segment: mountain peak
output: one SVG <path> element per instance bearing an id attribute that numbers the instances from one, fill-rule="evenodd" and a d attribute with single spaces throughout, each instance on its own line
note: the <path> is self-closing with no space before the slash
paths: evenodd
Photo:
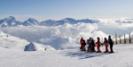
<path id="1" fill-rule="evenodd" d="M 29 18 L 26 20 L 36 20 L 37 22 L 37 20 L 33 18 Z"/>
<path id="2" fill-rule="evenodd" d="M 39 23 L 36 19 L 32 18 L 27 19 L 26 21 L 24 21 L 23 25 L 26 26 L 33 25 L 37 25 Z"/>
<path id="3" fill-rule="evenodd" d="M 17 19 L 13 16 L 8 16 L 10 17 L 5 18 L 5 20 L 15 20 Z"/>
<path id="4" fill-rule="evenodd" d="M 3 27 L 13 26 L 20 25 L 20 22 L 18 21 L 16 21 L 15 17 L 11 16 L 8 17 L 4 19 L 0 20 L 0 26 Z"/>
<path id="5" fill-rule="evenodd" d="M 69 17 L 62 19 L 64 20 L 76 20 L 72 18 L 67 18 Z"/>

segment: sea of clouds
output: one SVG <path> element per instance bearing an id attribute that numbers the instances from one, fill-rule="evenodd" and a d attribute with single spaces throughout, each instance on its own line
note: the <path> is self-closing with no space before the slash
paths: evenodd
<path id="1" fill-rule="evenodd" d="M 123 23 L 116 21 L 118 22 L 114 21 L 108 21 L 100 20 L 100 22 L 98 23 L 82 23 L 72 24 L 66 23 L 62 25 L 52 26 L 37 26 L 39 25 L 31 26 L 25 26 L 9 27 L 1 28 L 2 31 L 6 33 L 10 34 L 17 37 L 25 39 L 31 42 L 36 42 L 41 43 L 45 45 L 50 45 L 55 48 L 58 49 L 71 48 L 80 46 L 79 45 L 79 41 L 82 36 L 83 38 L 84 36 L 85 40 L 89 38 L 89 37 L 93 37 L 96 40 L 97 37 L 100 37 L 102 42 L 104 38 L 104 37 L 108 37 L 108 35 L 112 35 L 112 36 L 116 33 L 121 35 L 125 33 L 128 33 L 133 31 L 133 23 Z"/>

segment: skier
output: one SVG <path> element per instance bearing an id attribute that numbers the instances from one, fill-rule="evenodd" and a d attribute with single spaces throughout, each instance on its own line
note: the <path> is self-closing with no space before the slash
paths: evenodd
<path id="1" fill-rule="evenodd" d="M 87 41 L 88 47 L 87 51 L 90 52 L 95 52 L 95 46 L 94 39 L 90 37 Z"/>
<path id="2" fill-rule="evenodd" d="M 96 48 L 97 46 L 97 53 L 101 52 L 100 47 L 101 44 L 100 39 L 101 38 L 97 37 Z"/>
<path id="3" fill-rule="evenodd" d="M 107 53 L 108 51 L 108 43 L 109 45 L 107 38 L 104 38 L 104 39 L 105 51 L 104 53 Z"/>
<path id="4" fill-rule="evenodd" d="M 91 52 L 92 45 L 91 41 L 92 43 L 92 40 L 91 36 L 88 40 L 87 38 L 87 43 L 88 47 L 87 48 L 87 52 Z"/>
<path id="5" fill-rule="evenodd" d="M 115 52 L 113 50 L 113 45 L 114 43 L 110 35 L 108 36 L 108 40 L 110 47 L 110 53 L 111 53 Z"/>
<path id="6" fill-rule="evenodd" d="M 86 51 L 85 47 L 86 43 L 84 39 L 83 38 L 82 36 L 80 40 L 80 46 L 81 44 L 80 49 L 82 51 Z"/>
<path id="7" fill-rule="evenodd" d="M 91 51 L 94 52 L 95 52 L 95 43 L 93 38 L 92 37 L 91 46 L 92 44 Z"/>

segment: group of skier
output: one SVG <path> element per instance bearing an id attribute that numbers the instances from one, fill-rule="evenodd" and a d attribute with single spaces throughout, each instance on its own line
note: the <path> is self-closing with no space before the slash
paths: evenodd
<path id="1" fill-rule="evenodd" d="M 101 47 L 102 44 L 105 46 L 105 50 L 104 53 L 113 53 L 114 52 L 113 49 L 113 45 L 114 43 L 110 35 L 109 34 L 108 39 L 106 38 L 104 38 L 104 42 L 102 43 L 101 42 L 99 37 L 97 37 L 97 41 L 95 42 L 93 38 L 90 37 L 89 40 L 88 38 L 86 42 L 82 36 L 80 40 L 80 46 L 81 44 L 80 49 L 81 51 L 94 52 L 100 53 L 101 51 L 100 47 Z M 110 52 L 108 48 L 108 47 L 110 47 Z M 87 44 L 87 48 L 86 50 L 86 46 Z M 96 46 L 96 50 L 95 48 Z"/>

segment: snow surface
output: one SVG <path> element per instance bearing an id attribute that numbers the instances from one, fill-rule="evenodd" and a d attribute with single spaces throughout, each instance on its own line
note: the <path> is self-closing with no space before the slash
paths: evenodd
<path id="1" fill-rule="evenodd" d="M 90 53 L 80 52 L 77 48 L 73 49 L 60 50 L 54 51 L 46 51 L 42 52 L 42 51 L 29 52 L 19 51 L 17 49 L 11 50 L 13 49 L 8 49 L 0 47 L 0 67 L 133 67 L 133 63 L 132 65 L 133 59 L 133 53 L 132 55 L 133 49 L 133 45 L 125 44 L 127 45 L 117 45 L 113 48 L 115 48 L 115 53 L 111 54 L 95 53 Z"/>

